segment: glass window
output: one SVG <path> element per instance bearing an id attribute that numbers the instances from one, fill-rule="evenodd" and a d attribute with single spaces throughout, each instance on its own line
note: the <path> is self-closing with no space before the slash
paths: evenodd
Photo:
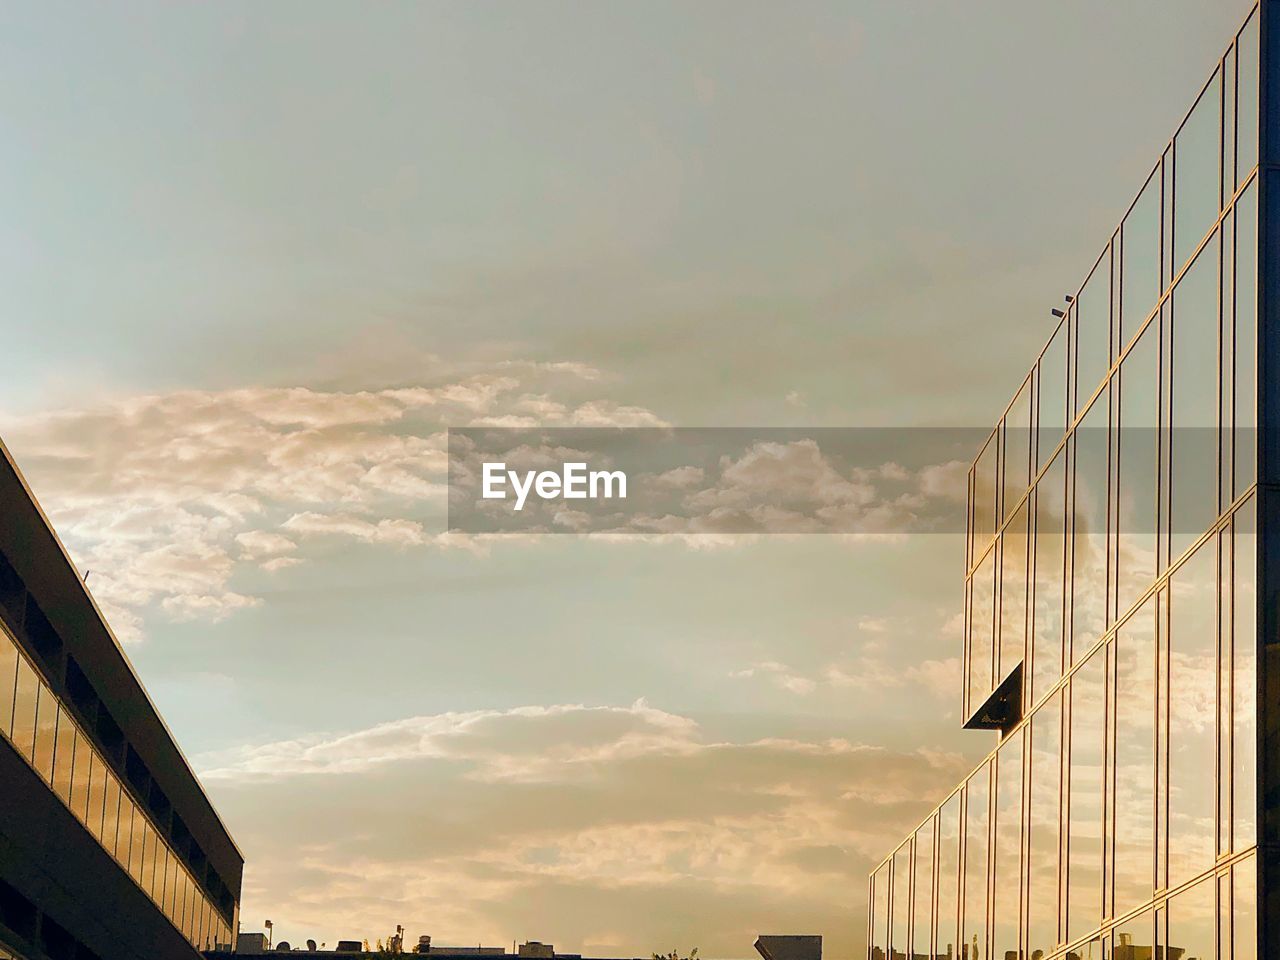
<path id="1" fill-rule="evenodd" d="M 1062 668 L 1065 521 L 1065 454 L 1060 453 L 1037 485 L 1035 547 L 1032 697 L 1039 698 L 1060 679 Z"/>
<path id="2" fill-rule="evenodd" d="M 23 756 L 28 760 L 32 759 L 35 737 L 37 700 L 40 683 L 34 671 L 25 658 L 19 656 L 16 684 L 12 740 Z"/>
<path id="3" fill-rule="evenodd" d="M 1172 430 L 1171 437 L 1172 469 L 1170 534 L 1174 560 L 1210 526 L 1217 514 L 1218 444 L 1216 427 L 1218 420 L 1218 256 L 1216 240 L 1208 245 L 1174 290 L 1172 320 Z"/>
<path id="4" fill-rule="evenodd" d="M 1034 956 L 1037 951 L 1046 957 L 1051 955 L 1059 942 L 1058 930 L 1059 874 L 1061 706 L 1059 693 L 1055 695 L 1034 713 L 1031 723 L 1031 757 L 1028 791 L 1029 813 L 1028 876 L 1028 956 Z"/>
<path id="5" fill-rule="evenodd" d="M 1075 318 L 1077 335 L 1076 354 L 1076 397 L 1075 412 L 1079 414 L 1089 403 L 1090 399 L 1106 376 L 1111 360 L 1110 340 L 1111 266 L 1109 245 L 1075 300 L 1073 312 Z"/>
<path id="6" fill-rule="evenodd" d="M 1154 887 L 1154 855 L 1156 672 L 1156 603 L 1152 597 L 1118 631 L 1116 641 L 1116 687 L 1114 835 L 1114 914 L 1121 915 L 1151 900 Z"/>
<path id="7" fill-rule="evenodd" d="M 1216 540 L 1208 541 L 1172 575 L 1170 602 L 1169 675 L 1169 713 L 1168 886 L 1175 887 L 1211 866 L 1215 858 L 1216 760 L 1217 626 L 1217 597 Z"/>
<path id="8" fill-rule="evenodd" d="M 913 953 L 916 960 L 928 957 L 930 952 L 931 920 L 933 895 L 934 821 L 931 819 L 917 831 L 915 838 L 913 933 Z"/>
<path id="9" fill-rule="evenodd" d="M 38 687 L 37 707 L 33 765 L 46 782 L 52 782 L 59 704 L 52 692 L 41 682 Z"/>
<path id="10" fill-rule="evenodd" d="M 76 732 L 76 725 L 63 707 L 59 706 L 55 752 L 53 783 L 54 790 L 62 800 L 70 806 Z"/>
<path id="11" fill-rule="evenodd" d="M 1070 728 L 1067 941 L 1080 938 L 1099 926 L 1102 914 L 1103 804 L 1104 755 L 1106 724 L 1105 704 L 1106 682 L 1106 648 L 1102 648 L 1072 677 L 1070 684 Z"/>
<path id="12" fill-rule="evenodd" d="M 1021 847 L 1023 732 L 1018 730 L 1001 745 L 997 755 L 997 777 L 994 838 L 995 848 L 993 860 L 994 876 L 993 888 L 994 894 L 991 956 L 995 958 L 1017 953 L 1019 948 L 1022 851 Z"/>
<path id="13" fill-rule="evenodd" d="M 1161 293 L 1160 254 L 1160 218 L 1161 180 L 1159 168 L 1150 177 L 1124 221 L 1122 236 L 1123 262 L 1121 272 L 1121 346 L 1127 345 L 1156 306 Z"/>
<path id="14" fill-rule="evenodd" d="M 1023 503 L 1001 537 L 1000 641 L 996 682 L 1002 681 L 1025 657 L 1026 625 L 1027 621 L 1028 555 L 1029 545 L 1027 504 Z"/>
<path id="15" fill-rule="evenodd" d="M 1257 960 L 1257 870 L 1256 859 L 1252 856 L 1232 867 L 1233 904 L 1231 925 L 1234 948 L 1233 960 Z"/>
<path id="16" fill-rule="evenodd" d="M 977 557 L 991 540 L 996 528 L 996 504 L 998 443 L 997 434 L 994 432 L 975 462 L 973 485 L 973 559 Z"/>
<path id="17" fill-rule="evenodd" d="M 1015 509 L 1026 492 L 1030 483 L 1031 423 L 1031 381 L 1028 377 L 1013 401 L 1005 418 L 1004 441 L 1004 481 L 1003 510 L 1005 518 Z"/>
<path id="18" fill-rule="evenodd" d="M 969 710 L 972 714 L 985 702 L 992 689 L 994 613 L 995 560 L 996 551 L 993 547 L 979 564 L 972 577 L 971 590 L 969 665 Z"/>
<path id="19" fill-rule="evenodd" d="M 1107 555 L 1109 407 L 1105 393 L 1089 410 L 1075 432 L 1075 481 L 1073 505 L 1072 556 L 1072 664 L 1078 662 L 1104 634 L 1107 626 Z"/>
<path id="20" fill-rule="evenodd" d="M 88 819 L 90 768 L 92 750 L 86 738 L 78 733 L 76 738 L 71 810 L 82 822 L 87 823 Z"/>
<path id="21" fill-rule="evenodd" d="M 140 868 L 140 882 L 144 890 L 155 899 L 155 885 L 158 856 L 155 833 L 150 824 L 144 821 L 142 833 L 142 848 Z"/>
<path id="22" fill-rule="evenodd" d="M 1257 650 L 1256 617 L 1256 497 L 1251 497 L 1235 514 L 1233 524 L 1234 637 L 1232 646 L 1233 732 L 1233 800 L 1234 804 L 1232 849 L 1238 851 L 1256 843 L 1256 690 Z"/>
<path id="23" fill-rule="evenodd" d="M 889 865 L 886 863 L 873 874 L 872 883 L 872 902 L 870 930 L 872 960 L 885 960 L 888 956 L 888 915 L 889 893 Z"/>
<path id="24" fill-rule="evenodd" d="M 1167 912 L 1169 956 L 1178 956 L 1182 960 L 1214 960 L 1216 945 L 1216 916 L 1215 879 L 1210 877 L 1169 900 Z"/>
<path id="25" fill-rule="evenodd" d="M 175 923 L 189 939 L 189 925 L 190 909 L 193 902 L 193 892 L 190 879 L 180 864 L 177 869 L 178 873 L 178 892 L 175 902 Z"/>
<path id="26" fill-rule="evenodd" d="M 1113 957 L 1117 960 L 1136 960 L 1160 955 L 1154 953 L 1153 947 L 1155 942 L 1153 913 L 1149 910 L 1137 916 L 1117 924 L 1113 931 Z"/>
<path id="27" fill-rule="evenodd" d="M 1235 321 L 1234 457 L 1234 494 L 1239 497 L 1256 479 L 1257 415 L 1257 356 L 1258 338 L 1257 319 L 1258 297 L 1257 274 L 1258 228 L 1257 185 L 1253 184 L 1240 198 L 1235 209 Z"/>
<path id="28" fill-rule="evenodd" d="M 1048 461 L 1065 432 L 1066 418 L 1067 355 L 1066 348 L 1067 330 L 1065 324 L 1060 324 L 1039 361 L 1038 412 L 1037 462 L 1041 467 Z"/>
<path id="29" fill-rule="evenodd" d="M 911 851 L 909 843 L 904 843 L 895 854 L 892 861 L 893 878 L 890 941 L 891 956 L 896 960 L 905 960 L 907 953 L 907 937 L 910 901 L 910 875 Z"/>
<path id="30" fill-rule="evenodd" d="M 167 848 L 161 847 L 165 862 L 165 869 L 162 908 L 165 913 L 172 918 L 174 914 L 174 908 L 178 892 L 178 866 L 176 858 Z"/>
<path id="31" fill-rule="evenodd" d="M 1154 322 L 1142 334 L 1122 363 L 1119 375 L 1120 411 L 1117 547 L 1117 610 L 1123 615 L 1152 584 L 1156 575 L 1157 470 L 1159 459 L 1159 324 Z"/>
<path id="32" fill-rule="evenodd" d="M 1216 73 L 1176 136 L 1174 143 L 1174 272 L 1185 263 L 1216 219 L 1220 208 L 1221 111 L 1220 72 Z"/>
<path id="33" fill-rule="evenodd" d="M 104 773 L 104 815 L 101 841 L 106 851 L 114 857 L 118 840 L 119 820 L 119 811 L 121 792 L 118 780 L 112 771 L 104 765 L 102 769 Z"/>
<path id="34" fill-rule="evenodd" d="M 940 807 L 938 822 L 938 857 L 936 951 L 937 956 L 956 957 L 958 907 L 959 903 L 958 890 L 960 861 L 959 794 L 955 794 Z"/>
<path id="35" fill-rule="evenodd" d="M 140 808 L 135 808 L 133 834 L 128 863 L 129 873 L 140 886 L 146 887 L 143 879 L 144 875 L 146 825 L 143 812 Z"/>
<path id="36" fill-rule="evenodd" d="M 132 836 L 135 807 L 129 796 L 122 787 L 121 791 L 118 836 L 116 850 L 116 858 L 123 868 L 128 870 L 131 862 L 132 848 Z"/>
<path id="37" fill-rule="evenodd" d="M 1260 110 L 1259 103 L 1259 17 L 1256 9 L 1238 37 L 1236 58 L 1238 74 L 1237 101 L 1237 157 L 1235 182 L 1237 186 L 1248 176 L 1258 161 L 1258 150 Z"/>
<path id="38" fill-rule="evenodd" d="M 205 938 L 204 934 L 207 921 L 207 906 L 202 897 L 198 896 L 196 903 L 196 916 L 194 926 L 194 934 L 193 941 L 199 950 L 205 950 Z"/>
<path id="39" fill-rule="evenodd" d="M 107 773 L 106 766 L 96 752 L 91 751 L 89 763 L 90 772 L 89 791 L 86 825 L 94 836 L 100 840 L 102 836 L 104 811 L 106 802 L 107 784 Z"/>
<path id="40" fill-rule="evenodd" d="M 962 916 L 963 928 L 961 960 L 981 960 L 986 957 L 987 926 L 986 921 L 988 860 L 989 786 L 990 764 L 979 769 L 966 784 L 965 850 L 963 902 L 964 906 Z"/>
<path id="41" fill-rule="evenodd" d="M 0 733 L 10 737 L 12 726 L 14 697 L 19 654 L 13 642 L 4 632 L 0 630 Z"/>

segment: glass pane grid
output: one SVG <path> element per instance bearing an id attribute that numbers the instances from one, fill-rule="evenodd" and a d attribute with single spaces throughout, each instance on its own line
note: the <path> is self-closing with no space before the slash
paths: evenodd
<path id="1" fill-rule="evenodd" d="M 229 928 L 161 837 L 143 819 L 146 815 L 134 804 L 127 790 L 22 652 L 6 627 L 0 624 L 0 679 L 12 668 L 13 680 L 7 684 L 0 680 L 0 733 L 75 815 L 109 855 L 136 881 L 180 932 L 195 948 L 206 949 L 205 941 L 197 939 L 184 923 L 184 900 L 177 897 L 179 880 L 189 895 L 191 904 L 202 903 L 214 914 L 219 943 L 229 943 Z M 147 842 L 167 858 L 171 879 L 167 897 L 146 875 Z M 134 829 L 135 822 L 143 824 L 149 841 L 142 841 L 142 832 Z M 139 836 L 139 851 L 135 857 L 133 835 Z"/>

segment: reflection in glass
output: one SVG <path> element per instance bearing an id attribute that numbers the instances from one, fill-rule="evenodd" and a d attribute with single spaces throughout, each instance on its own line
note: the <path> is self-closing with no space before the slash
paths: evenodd
<path id="1" fill-rule="evenodd" d="M 53 787 L 60 798 L 70 806 L 76 728 L 71 718 L 63 708 L 59 707 L 53 778 Z"/>
<path id="2" fill-rule="evenodd" d="M 1106 649 L 1102 647 L 1070 680 L 1070 733 L 1067 940 L 1075 940 L 1099 926 L 1102 913 L 1102 870 L 1103 780 L 1105 735 Z"/>
<path id="3" fill-rule="evenodd" d="M 106 784 L 107 771 L 104 763 L 96 753 L 91 751 L 89 763 L 90 776 L 89 793 L 86 824 L 93 835 L 101 841 L 102 836 L 103 818 L 107 789 Z"/>
<path id="4" fill-rule="evenodd" d="M 1152 597 L 1118 631 L 1116 641 L 1116 689 L 1114 833 L 1114 914 L 1124 914 L 1150 900 L 1153 892 L 1154 858 L 1156 659 L 1156 603 Z"/>
<path id="5" fill-rule="evenodd" d="M 1149 179 L 1124 221 L 1122 236 L 1123 263 L 1121 273 L 1121 298 L 1120 347 L 1127 345 L 1145 320 L 1154 310 L 1161 293 L 1160 256 L 1160 209 L 1161 187 L 1160 171 L 1156 170 Z"/>
<path id="6" fill-rule="evenodd" d="M 938 824 L 938 844 L 939 850 L 938 865 L 937 900 L 936 955 L 954 958 L 957 939 L 958 898 L 958 884 L 960 857 L 959 843 L 960 839 L 959 820 L 960 806 L 958 793 L 943 804 L 939 811 Z"/>
<path id="7" fill-rule="evenodd" d="M 992 548 L 979 564 L 972 577 L 971 592 L 969 666 L 969 711 L 974 711 L 986 700 L 992 689 L 995 567 L 996 550 Z"/>
<path id="8" fill-rule="evenodd" d="M 1233 903 L 1232 921 L 1234 949 L 1233 960 L 1257 960 L 1257 867 L 1256 858 L 1252 856 L 1232 867 Z"/>
<path id="9" fill-rule="evenodd" d="M 1083 410 L 1109 370 L 1111 357 L 1110 342 L 1110 313 L 1111 291 L 1110 247 L 1108 247 L 1073 303 L 1073 314 L 1076 320 L 1076 414 Z"/>
<path id="10" fill-rule="evenodd" d="M 1015 509 L 1027 490 L 1030 482 L 1031 402 L 1031 381 L 1029 377 L 1024 383 L 1013 401 L 1005 418 L 1003 466 L 1004 476 L 1003 511 L 1005 519 Z"/>
<path id="11" fill-rule="evenodd" d="M 1167 912 L 1169 957 L 1178 956 L 1182 960 L 1214 960 L 1216 936 L 1216 903 L 1214 878 L 1210 877 L 1169 900 Z"/>
<path id="12" fill-rule="evenodd" d="M 1220 136 L 1221 108 L 1220 74 L 1218 70 L 1177 134 L 1174 143 L 1174 268 L 1175 272 L 1185 263 L 1216 219 L 1220 206 Z"/>
<path id="13" fill-rule="evenodd" d="M 1218 420 L 1218 256 L 1216 239 L 1209 244 L 1181 280 L 1173 293 L 1172 333 L 1172 431 L 1170 436 L 1173 481 L 1171 489 L 1171 556 L 1175 559 L 1210 526 L 1217 513 L 1218 452 L 1216 428 Z"/>
<path id="14" fill-rule="evenodd" d="M 1031 724 L 1031 752 L 1028 791 L 1029 808 L 1028 891 L 1028 938 L 1029 956 L 1040 950 L 1048 957 L 1058 944 L 1058 906 L 1061 724 L 1060 713 L 1060 694 L 1055 694 L 1034 715 Z"/>
<path id="15" fill-rule="evenodd" d="M 1036 502 L 1035 560 L 1034 580 L 1035 588 L 1034 604 L 1032 682 L 1033 698 L 1038 698 L 1050 689 L 1061 676 L 1062 664 L 1065 522 L 1065 453 L 1060 453 L 1037 485 Z"/>
<path id="16" fill-rule="evenodd" d="M 1025 657 L 1027 610 L 1027 578 L 1029 541 L 1027 531 L 1028 510 L 1025 502 L 1006 528 L 1001 539 L 1001 561 L 999 653 L 996 676 L 997 683 L 1003 680 Z"/>
<path id="17" fill-rule="evenodd" d="M 973 559 L 977 557 L 991 540 L 996 528 L 997 459 L 998 455 L 997 435 L 993 434 L 975 462 L 973 482 Z"/>
<path id="18" fill-rule="evenodd" d="M 1235 338 L 1234 361 L 1235 384 L 1234 395 L 1234 495 L 1240 495 L 1256 479 L 1257 375 L 1257 353 L 1258 343 L 1257 312 L 1258 190 L 1255 182 L 1242 196 L 1235 207 Z"/>
<path id="19" fill-rule="evenodd" d="M 1022 791 L 1023 733 L 1019 731 L 1010 736 L 1001 746 L 997 755 L 996 778 L 995 828 L 993 832 L 995 847 L 993 859 L 994 876 L 993 887 L 994 895 L 991 957 L 998 959 L 1018 950 L 1020 922 Z"/>
<path id="20" fill-rule="evenodd" d="M 1259 16 L 1256 8 L 1249 21 L 1238 36 L 1236 61 L 1238 74 L 1236 135 L 1237 139 L 1235 185 L 1241 183 L 1257 164 L 1260 112 L 1259 97 Z"/>
<path id="21" fill-rule="evenodd" d="M 16 647 L 8 637 L 0 632 L 0 732 L 9 737 L 12 729 L 13 710 L 16 675 L 19 657 Z"/>
<path id="22" fill-rule="evenodd" d="M 872 879 L 872 903 L 870 931 L 872 960 L 885 960 L 888 956 L 889 865 L 886 863 L 877 870 Z"/>
<path id="23" fill-rule="evenodd" d="M 890 938 L 891 957 L 895 960 L 905 960 L 907 947 L 907 936 L 910 902 L 910 877 L 911 855 L 910 844 L 904 844 L 894 856 L 891 862 L 893 877 Z"/>
<path id="24" fill-rule="evenodd" d="M 145 891 L 154 898 L 154 885 L 157 859 L 156 840 L 154 830 L 149 823 L 144 823 L 142 833 L 142 846 L 139 881 Z"/>
<path id="25" fill-rule="evenodd" d="M 82 734 L 76 737 L 71 810 L 83 822 L 87 822 L 89 797 L 90 769 L 92 750 L 86 738 Z"/>
<path id="26" fill-rule="evenodd" d="M 24 657 L 20 657 L 17 673 L 12 732 L 12 741 L 26 759 L 31 760 L 35 737 L 38 690 L 40 683 L 34 671 Z"/>
<path id="27" fill-rule="evenodd" d="M 965 960 L 984 960 L 987 935 L 986 915 L 987 903 L 988 830 L 989 817 L 988 813 L 990 764 L 985 764 L 970 778 L 966 787 L 965 848 L 963 904 L 962 918 L 963 928 L 961 957 Z"/>
<path id="28" fill-rule="evenodd" d="M 1169 712 L 1168 885 L 1174 888 L 1213 864 L 1215 853 L 1215 807 L 1216 729 L 1217 595 L 1216 540 L 1210 539 L 1172 575 L 1170 597 L 1169 680 Z"/>
<path id="29" fill-rule="evenodd" d="M 1067 331 L 1064 324 L 1060 324 L 1045 350 L 1039 362 L 1038 411 L 1037 464 L 1042 467 L 1048 461 L 1065 432 L 1066 420 L 1067 355 L 1066 350 Z"/>
<path id="30" fill-rule="evenodd" d="M 1154 582 L 1156 571 L 1157 466 L 1159 461 L 1159 324 L 1154 322 L 1143 333 L 1123 362 L 1119 374 L 1120 408 L 1117 548 L 1117 610 L 1122 616 Z"/>
<path id="31" fill-rule="evenodd" d="M 139 809 L 135 809 L 134 823 L 127 866 L 128 871 L 137 883 L 145 888 L 143 883 L 144 841 L 146 827 L 143 812 Z"/>
<path id="32" fill-rule="evenodd" d="M 916 958 L 927 957 L 929 953 L 933 888 L 934 823 L 932 818 L 917 831 L 914 844 L 913 929 L 913 953 Z"/>
<path id="33" fill-rule="evenodd" d="M 118 780 L 112 772 L 104 766 L 104 813 L 102 833 L 102 843 L 107 852 L 114 857 L 118 840 L 119 810 L 121 792 Z"/>
<path id="34" fill-rule="evenodd" d="M 1257 779 L 1256 746 L 1256 684 L 1257 680 L 1256 589 L 1256 497 L 1252 497 L 1234 514 L 1233 527 L 1234 632 L 1232 669 L 1233 675 L 1233 800 L 1234 804 L 1232 850 L 1239 851 L 1257 842 L 1255 810 Z"/>
<path id="35" fill-rule="evenodd" d="M 122 867 L 128 870 L 131 858 L 132 833 L 135 814 L 135 807 L 127 792 L 121 787 L 118 834 L 115 856 Z"/>
<path id="36" fill-rule="evenodd" d="M 1116 925 L 1113 931 L 1113 945 L 1112 960 L 1149 960 L 1153 955 L 1153 946 L 1155 942 L 1153 913 L 1149 910 L 1137 916 Z"/>
<path id="37" fill-rule="evenodd" d="M 1106 629 L 1107 574 L 1108 464 L 1108 396 L 1104 393 L 1090 408 L 1075 432 L 1075 480 L 1073 505 L 1072 556 L 1072 664 L 1077 663 L 1101 637 Z"/>
<path id="38" fill-rule="evenodd" d="M 40 682 L 38 692 L 35 737 L 32 764 L 46 782 L 52 782 L 59 704 L 53 694 L 44 684 Z"/>

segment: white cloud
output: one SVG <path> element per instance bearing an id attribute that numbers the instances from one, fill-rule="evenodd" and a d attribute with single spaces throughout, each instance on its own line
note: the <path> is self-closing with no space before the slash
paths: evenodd
<path id="1" fill-rule="evenodd" d="M 270 907 L 280 934 L 331 939 L 338 933 L 373 937 L 398 922 L 443 941 L 466 938 L 495 942 L 530 927 L 564 951 L 606 941 L 635 947 L 663 934 L 662 917 L 693 909 L 700 920 L 700 947 L 712 956 L 738 954 L 755 931 L 742 931 L 743 917 L 780 916 L 827 929 L 831 954 L 846 956 L 858 940 L 858 907 L 849 907 L 849 891 L 863 889 L 868 868 L 964 773 L 961 759 L 943 753 L 892 751 L 840 739 L 727 739 L 710 737 L 695 720 L 640 702 L 627 707 L 558 705 L 423 715 L 330 736 L 277 741 L 196 759 L 224 810 L 254 810 L 248 843 L 258 852 L 246 877 L 245 910 Z M 831 929 L 831 916 L 849 918 Z"/>
<path id="2" fill-rule="evenodd" d="M 299 538 L 346 537 L 373 544 L 403 547 L 460 545 L 462 539 L 427 530 L 429 521 L 443 527 L 447 473 L 446 427 L 511 417 L 542 419 L 557 425 L 662 423 L 652 412 L 599 399 L 570 405 L 551 396 L 567 380 L 577 387 L 603 378 L 583 364 L 511 362 L 485 371 L 441 375 L 439 382 L 377 390 L 328 391 L 302 387 L 259 387 L 146 395 L 15 418 L 1 424 L 7 442 L 80 568 L 92 572 L 88 584 L 122 640 L 140 640 L 146 616 L 220 619 L 258 604 L 240 575 L 260 571 L 278 574 L 305 561 Z"/>

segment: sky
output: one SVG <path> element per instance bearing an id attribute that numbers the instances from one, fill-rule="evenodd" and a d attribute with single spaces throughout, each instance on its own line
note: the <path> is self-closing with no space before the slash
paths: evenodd
<path id="1" fill-rule="evenodd" d="M 856 956 L 864 944 L 866 873 L 993 744 L 958 727 L 963 542 L 955 534 L 894 537 L 469 538 L 444 533 L 444 429 L 510 419 L 559 425 L 976 427 L 994 422 L 1052 328 L 1048 310 L 1077 288 L 1248 8 L 1193 0 L 732 2 L 278 3 L 0 5 L 0 315 L 5 318 L 0 430 L 247 859 L 241 922 L 292 941 L 429 934 L 438 945 L 538 940 L 601 957 L 699 948 L 702 957 L 746 958 L 757 933 L 822 933 L 829 960 Z"/>

